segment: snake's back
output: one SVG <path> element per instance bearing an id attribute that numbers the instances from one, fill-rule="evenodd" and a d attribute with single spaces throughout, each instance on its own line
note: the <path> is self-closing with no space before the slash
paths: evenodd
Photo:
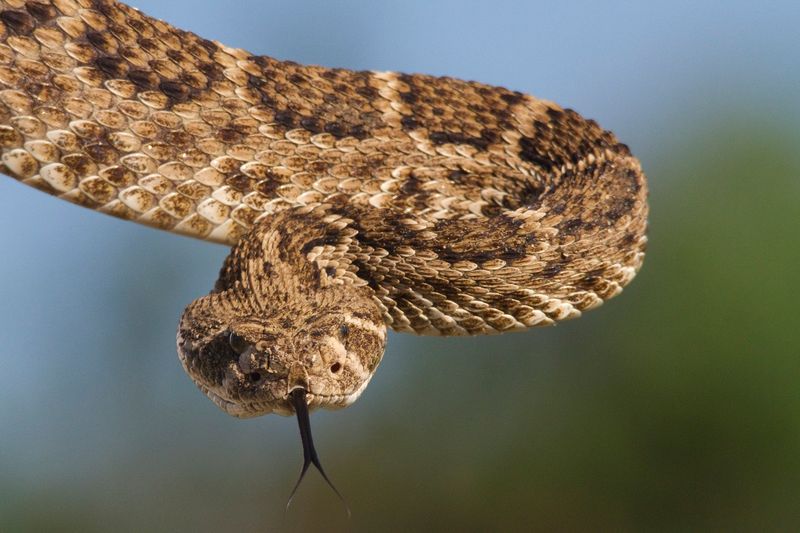
<path id="1" fill-rule="evenodd" d="M 646 240 L 647 186 L 637 159 L 610 133 L 571 110 L 507 89 L 449 78 L 304 66 L 230 48 L 175 28 L 113 0 L 1 0 L 0 5 L 0 139 L 4 172 L 23 182 L 70 201 L 126 219 L 220 243 L 235 244 L 258 223 L 302 207 L 334 225 L 337 235 L 307 244 L 308 260 L 323 261 L 331 276 L 350 276 L 372 288 L 387 323 L 398 330 L 447 335 L 498 332 L 548 324 L 575 316 L 618 293 L 641 267 Z"/>

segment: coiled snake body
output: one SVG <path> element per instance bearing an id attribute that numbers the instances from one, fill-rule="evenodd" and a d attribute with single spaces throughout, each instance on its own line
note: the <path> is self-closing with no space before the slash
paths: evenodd
<path id="1" fill-rule="evenodd" d="M 638 162 L 613 135 L 573 111 L 517 92 L 456 79 L 385 72 L 361 72 L 300 65 L 233 49 L 175 28 L 113 0 L 1 0 L 0 5 L 0 139 L 3 173 L 61 198 L 129 220 L 233 246 L 213 292 L 188 306 L 179 327 L 178 349 L 189 376 L 221 407 L 235 416 L 296 412 L 292 391 L 301 390 L 309 407 L 341 407 L 354 401 L 366 385 L 382 356 L 388 326 L 397 331 L 437 335 L 472 335 L 520 330 L 572 318 L 619 293 L 642 265 L 646 238 L 646 181 Z"/>

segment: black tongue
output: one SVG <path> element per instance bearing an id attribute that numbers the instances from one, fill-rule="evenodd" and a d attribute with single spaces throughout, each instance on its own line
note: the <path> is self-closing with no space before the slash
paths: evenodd
<path id="1" fill-rule="evenodd" d="M 301 388 L 296 388 L 290 393 L 289 397 L 297 417 L 303 449 L 304 461 L 302 469 L 299 478 L 292 491 L 286 505 L 287 511 L 291 504 L 292 500 L 304 477 L 310 465 L 314 465 L 327 483 L 344 504 L 348 517 L 351 517 L 351 512 L 345 500 L 330 480 L 324 470 L 321 464 L 313 443 L 307 402 L 306 401 L 306 390 Z"/>

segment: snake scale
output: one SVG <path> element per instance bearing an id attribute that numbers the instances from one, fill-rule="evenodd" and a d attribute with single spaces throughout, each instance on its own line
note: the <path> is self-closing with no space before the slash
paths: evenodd
<path id="1" fill-rule="evenodd" d="M 363 391 L 383 355 L 387 329 L 427 335 L 476 335 L 521 330 L 573 318 L 618 294 L 641 267 L 646 243 L 647 185 L 639 163 L 614 135 L 569 109 L 518 92 L 452 78 L 307 66 L 252 54 L 184 32 L 114 0 L 0 0 L 0 141 L 3 173 L 60 198 L 128 220 L 233 247 L 213 291 L 187 307 L 178 330 L 178 349 L 183 366 L 202 391 L 229 414 L 245 417 L 273 412 L 307 418 L 307 408 L 348 406 Z M 319 464 L 311 444 L 305 461 Z"/>

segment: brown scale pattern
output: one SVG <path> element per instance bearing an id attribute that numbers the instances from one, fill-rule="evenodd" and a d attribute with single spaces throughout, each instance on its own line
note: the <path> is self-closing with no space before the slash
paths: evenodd
<path id="1" fill-rule="evenodd" d="M 355 72 L 285 62 L 230 48 L 175 28 L 113 0 L 0 0 L 0 145 L 4 173 L 61 198 L 126 219 L 215 242 L 234 245 L 257 226 L 274 224 L 280 212 L 309 207 L 299 219 L 334 214 L 349 221 L 346 237 L 337 225 L 326 242 L 308 242 L 303 260 L 323 261 L 336 276 L 348 273 L 370 286 L 388 324 L 396 330 L 449 335 L 501 332 L 548 324 L 575 316 L 618 293 L 640 268 L 646 243 L 647 189 L 639 163 L 613 135 L 569 109 L 516 92 L 462 80 L 385 72 Z M 345 248 L 331 258 L 333 242 Z"/>

